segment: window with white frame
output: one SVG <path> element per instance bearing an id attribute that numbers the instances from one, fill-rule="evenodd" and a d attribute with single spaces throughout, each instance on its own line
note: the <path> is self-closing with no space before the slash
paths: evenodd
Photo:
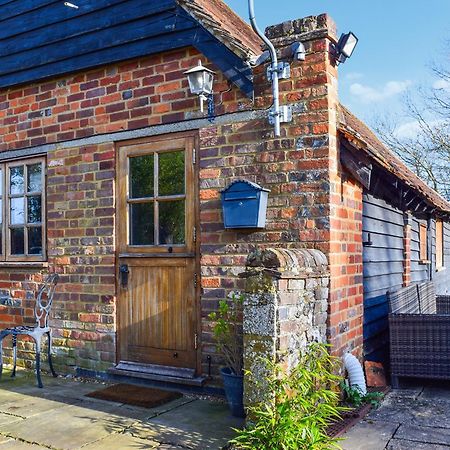
<path id="1" fill-rule="evenodd" d="M 45 158 L 34 158 L 25 160 L 18 160 L 0 164 L 0 208 L 1 214 L 0 241 L 1 261 L 40 261 L 45 260 Z"/>

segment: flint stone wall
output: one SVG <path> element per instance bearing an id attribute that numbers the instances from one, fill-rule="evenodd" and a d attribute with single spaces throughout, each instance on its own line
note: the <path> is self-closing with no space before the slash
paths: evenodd
<path id="1" fill-rule="evenodd" d="M 329 281 L 328 261 L 325 255 L 318 250 L 302 249 L 265 249 L 267 250 L 252 252 L 248 258 L 244 275 L 246 282 L 243 315 L 244 369 L 252 373 L 251 377 L 246 377 L 244 384 L 244 400 L 246 405 L 251 405 L 265 396 L 264 389 L 265 368 L 261 357 L 273 360 L 282 360 L 288 370 L 294 367 L 298 362 L 300 353 L 312 342 L 326 342 Z"/>

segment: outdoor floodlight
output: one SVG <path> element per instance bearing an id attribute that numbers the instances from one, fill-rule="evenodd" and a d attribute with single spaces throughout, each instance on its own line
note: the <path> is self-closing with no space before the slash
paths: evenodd
<path id="1" fill-rule="evenodd" d="M 199 96 L 200 102 L 200 109 L 202 113 L 204 109 L 203 106 L 203 102 L 206 100 L 208 95 L 212 94 L 213 90 L 214 72 L 203 66 L 199 59 L 197 66 L 183 73 L 187 75 L 191 93 Z"/>
<path id="2" fill-rule="evenodd" d="M 358 42 L 356 35 L 351 32 L 341 35 L 339 40 L 336 46 L 336 58 L 337 64 L 344 63 L 347 58 L 351 57 L 352 54 Z"/>

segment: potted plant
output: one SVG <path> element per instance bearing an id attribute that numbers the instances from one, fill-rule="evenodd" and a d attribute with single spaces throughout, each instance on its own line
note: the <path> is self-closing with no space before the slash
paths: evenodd
<path id="1" fill-rule="evenodd" d="M 227 366 L 221 369 L 225 392 L 232 415 L 238 417 L 245 417 L 243 402 L 243 359 L 242 320 L 242 314 L 243 296 L 239 296 L 233 295 L 230 300 L 220 300 L 218 311 L 211 313 L 208 317 L 215 322 L 213 328 L 214 336 L 219 350 L 222 354 L 226 362 Z"/>

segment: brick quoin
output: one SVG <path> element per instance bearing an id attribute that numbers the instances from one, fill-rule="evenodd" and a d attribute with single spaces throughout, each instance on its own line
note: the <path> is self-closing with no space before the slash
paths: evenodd
<path id="1" fill-rule="evenodd" d="M 282 126 L 281 137 L 276 139 L 264 113 L 260 119 L 226 124 L 207 124 L 199 129 L 198 174 L 200 227 L 198 237 L 200 243 L 201 327 L 202 373 L 208 375 L 211 355 L 211 376 L 216 377 L 222 361 L 216 351 L 208 314 L 217 308 L 219 300 L 244 287 L 240 276 L 250 251 L 271 247 L 317 248 L 329 257 L 331 275 L 328 333 L 335 355 L 350 350 L 360 356 L 362 347 L 362 244 L 361 240 L 362 188 L 340 168 L 337 132 L 337 70 L 332 60 L 331 47 L 336 40 L 335 25 L 328 16 L 322 15 L 269 27 L 267 34 L 277 48 L 281 59 L 291 60 L 290 45 L 301 37 L 307 52 L 306 61 L 294 61 L 291 65 L 292 79 L 280 81 L 280 102 L 293 106 L 294 120 Z M 198 59 L 217 73 L 214 89 L 217 115 L 268 108 L 272 104 L 271 87 L 265 76 L 265 65 L 254 69 L 255 98 L 253 102 L 226 81 L 217 68 L 192 47 L 138 59 L 23 87 L 0 91 L 0 151 L 13 150 L 115 132 L 178 122 L 201 117 L 197 98 L 191 95 L 183 72 L 197 64 Z M 103 371 L 114 364 L 116 356 L 116 263 L 115 170 L 116 152 L 114 142 L 93 145 L 56 147 L 47 154 L 47 218 L 48 264 L 61 275 L 52 319 L 59 368 L 66 372 L 76 367 Z M 224 230 L 219 192 L 234 180 L 244 178 L 270 189 L 266 228 L 261 230 Z M 2 323 L 17 324 L 30 321 L 33 289 L 46 270 L 32 272 L 16 269 L 0 273 L 0 287 L 17 297 L 17 306 L 6 309 Z M 21 363 L 30 365 L 30 359 L 24 351 Z"/>

